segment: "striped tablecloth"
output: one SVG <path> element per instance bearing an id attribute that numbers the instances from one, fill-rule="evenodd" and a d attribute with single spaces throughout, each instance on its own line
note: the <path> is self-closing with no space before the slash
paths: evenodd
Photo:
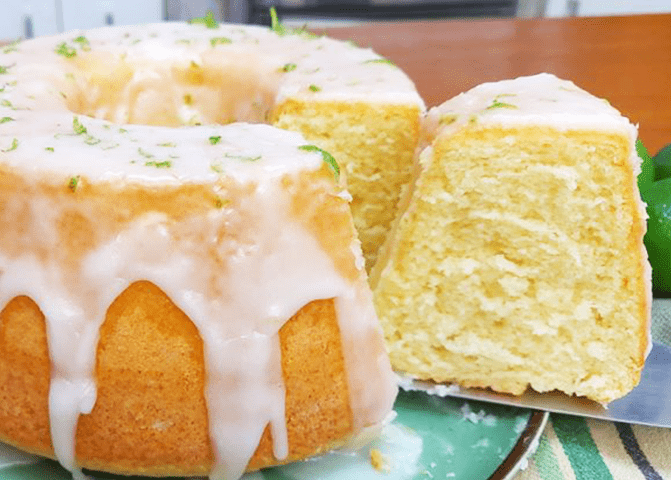
<path id="1" fill-rule="evenodd" d="M 515 480 L 563 480 L 567 479 L 584 480 L 652 480 L 671 479 L 671 428 L 659 428 L 589 419 L 565 415 L 552 414 L 536 452 L 531 458 L 527 467 L 519 473 Z M 656 299 L 653 303 L 653 313 L 652 332 L 655 341 L 671 346 L 671 299 Z"/>

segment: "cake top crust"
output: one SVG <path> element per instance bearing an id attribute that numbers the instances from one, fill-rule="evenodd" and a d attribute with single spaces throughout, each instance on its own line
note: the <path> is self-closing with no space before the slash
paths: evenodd
<path id="1" fill-rule="evenodd" d="M 138 26 L 119 26 L 72 32 L 15 43 L 0 51 L 0 147 L 4 163 L 38 169 L 103 178 L 123 176 L 141 181 L 214 180 L 223 168 L 244 175 L 247 169 L 257 176 L 260 164 L 277 171 L 276 158 L 287 159 L 286 152 L 305 143 L 293 134 L 275 133 L 262 127 L 226 124 L 237 123 L 267 123 L 274 105 L 288 99 L 312 102 L 382 102 L 424 104 L 405 73 L 369 49 L 359 48 L 347 43 L 304 33 L 279 33 L 264 27 L 221 24 L 209 28 L 203 24 L 164 23 Z M 263 162 L 232 162 L 234 155 L 245 160 L 263 158 Z"/>
<path id="2" fill-rule="evenodd" d="M 496 125 L 507 127 L 530 125 L 538 125 L 549 126 L 561 131 L 580 129 L 620 132 L 635 139 L 637 130 L 632 124 L 604 99 L 600 99 L 580 88 L 570 81 L 561 79 L 549 73 L 540 74 L 495 82 L 481 84 L 431 109 L 428 115 L 428 123 L 430 129 L 443 128 L 445 132 L 454 131 L 468 123 L 487 126 Z"/>

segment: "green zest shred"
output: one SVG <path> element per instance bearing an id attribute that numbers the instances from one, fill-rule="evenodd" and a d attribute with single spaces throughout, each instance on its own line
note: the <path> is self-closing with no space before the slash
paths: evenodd
<path id="1" fill-rule="evenodd" d="M 203 25 L 207 28 L 214 29 L 219 27 L 218 23 L 214 16 L 213 11 L 208 11 L 204 17 L 190 19 L 188 23 L 195 24 L 199 24 Z"/>
<path id="2" fill-rule="evenodd" d="M 211 145 L 215 145 L 219 143 L 221 140 L 221 136 L 210 136 L 208 140 Z"/>
<path id="3" fill-rule="evenodd" d="M 74 42 L 78 44 L 79 44 L 83 51 L 89 51 L 90 49 L 90 44 L 88 39 L 84 36 L 78 36 L 72 41 Z"/>
<path id="4" fill-rule="evenodd" d="M 293 28 L 289 28 L 283 25 L 279 20 L 276 10 L 273 5 L 269 10 L 270 15 L 271 19 L 271 24 L 270 29 L 275 33 L 281 36 L 294 34 L 301 35 L 306 38 L 313 39 L 318 36 L 308 31 L 306 25 L 298 29 Z"/>
<path id="5" fill-rule="evenodd" d="M 281 69 L 282 71 L 287 73 L 292 71 L 296 70 L 297 66 L 295 63 L 286 63 Z"/>
<path id="6" fill-rule="evenodd" d="M 78 117 L 73 117 L 73 121 L 72 125 L 73 127 L 73 131 L 78 135 L 85 135 L 87 134 L 87 130 L 85 126 L 79 121 Z"/>
<path id="7" fill-rule="evenodd" d="M 290 33 L 290 32 L 279 20 L 275 7 L 270 7 L 269 11 L 271 19 L 271 24 L 270 29 L 277 34 L 281 36 Z"/>
<path id="8" fill-rule="evenodd" d="M 314 84 L 312 84 L 308 86 L 309 90 L 313 92 L 317 92 L 321 91 L 321 87 L 318 86 Z"/>
<path id="9" fill-rule="evenodd" d="M 8 66 L 4 66 L 0 65 L 0 74 L 7 74 L 9 70 L 10 67 Z"/>
<path id="10" fill-rule="evenodd" d="M 488 110 L 499 108 L 503 108 L 516 109 L 519 107 L 510 103 L 502 102 L 498 98 L 504 97 L 508 97 L 515 96 L 515 94 L 501 94 L 494 98 L 492 104 L 485 108 Z"/>
<path id="11" fill-rule="evenodd" d="M 13 138 L 13 139 L 9 148 L 2 150 L 2 152 L 6 152 L 5 153 L 13 151 L 17 149 L 19 145 L 19 142 L 17 138 Z"/>
<path id="12" fill-rule="evenodd" d="M 222 44 L 228 44 L 232 43 L 232 39 L 225 37 L 214 37 L 210 39 L 210 43 L 213 48 L 217 45 Z"/>
<path id="13" fill-rule="evenodd" d="M 52 147 L 45 147 L 45 151 L 52 152 L 52 153 L 56 150 Z"/>
<path id="14" fill-rule="evenodd" d="M 255 156 L 250 156 L 238 155 L 226 154 L 225 157 L 231 159 L 233 159 L 245 162 L 254 162 L 262 159 L 261 155 Z"/>
<path id="15" fill-rule="evenodd" d="M 164 160 L 166 161 L 149 161 L 145 162 L 145 166 L 149 166 L 157 168 L 171 168 L 172 166 L 172 162 L 168 160 Z"/>
<path id="16" fill-rule="evenodd" d="M 323 160 L 329 167 L 333 171 L 336 182 L 339 181 L 340 175 L 340 168 L 336 160 L 331 154 L 324 150 L 314 145 L 305 145 L 297 147 L 301 150 L 309 152 L 318 153 L 322 155 Z"/>
<path id="17" fill-rule="evenodd" d="M 3 48 L 2 52 L 6 54 L 18 51 L 18 44 L 19 44 L 21 40 L 17 39 Z"/>
<path id="18" fill-rule="evenodd" d="M 68 189 L 74 193 L 77 189 L 79 185 L 80 181 L 80 176 L 74 176 L 72 177 L 71 177 L 68 183 Z"/>
<path id="19" fill-rule="evenodd" d="M 365 61 L 364 63 L 369 64 L 383 64 L 393 66 L 395 67 L 396 65 L 394 62 L 388 59 L 382 58 L 378 58 L 380 59 L 373 59 Z"/>
<path id="20" fill-rule="evenodd" d="M 69 46 L 66 42 L 62 42 L 56 47 L 55 52 L 56 53 L 63 56 L 67 58 L 71 58 L 77 55 L 76 49 L 73 47 Z"/>
<path id="21" fill-rule="evenodd" d="M 5 116 L 5 117 L 0 118 L 0 124 L 3 124 L 9 122 L 14 121 L 14 118 L 9 117 Z"/>

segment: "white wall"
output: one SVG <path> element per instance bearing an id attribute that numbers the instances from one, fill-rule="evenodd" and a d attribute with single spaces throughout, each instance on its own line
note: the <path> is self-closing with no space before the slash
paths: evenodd
<path id="1" fill-rule="evenodd" d="M 164 16 L 164 0 L 0 0 L 0 40 L 10 40 L 26 36 L 26 22 L 30 23 L 34 36 L 56 33 L 77 28 L 89 28 L 106 25 L 110 20 L 115 24 L 129 24 L 155 22 L 162 21 Z"/>
<path id="2" fill-rule="evenodd" d="M 671 0 L 548 0 L 546 8 L 546 16 L 551 17 L 557 17 L 569 15 L 575 9 L 578 16 L 594 16 L 649 13 L 671 13 Z"/>

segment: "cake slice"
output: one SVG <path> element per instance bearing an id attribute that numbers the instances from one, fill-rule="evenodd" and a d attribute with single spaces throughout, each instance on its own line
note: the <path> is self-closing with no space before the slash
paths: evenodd
<path id="1" fill-rule="evenodd" d="M 651 296 L 650 270 L 643 244 L 646 215 L 635 183 L 640 162 L 635 150 L 636 128 L 606 102 L 548 73 L 495 83 L 483 84 L 430 110 L 423 133 L 424 148 L 419 156 L 416 181 L 403 200 L 398 218 L 370 278 L 394 369 L 417 378 L 520 394 L 529 386 L 540 392 L 558 390 L 606 403 L 625 394 L 637 384 L 650 345 L 649 326 Z"/>

